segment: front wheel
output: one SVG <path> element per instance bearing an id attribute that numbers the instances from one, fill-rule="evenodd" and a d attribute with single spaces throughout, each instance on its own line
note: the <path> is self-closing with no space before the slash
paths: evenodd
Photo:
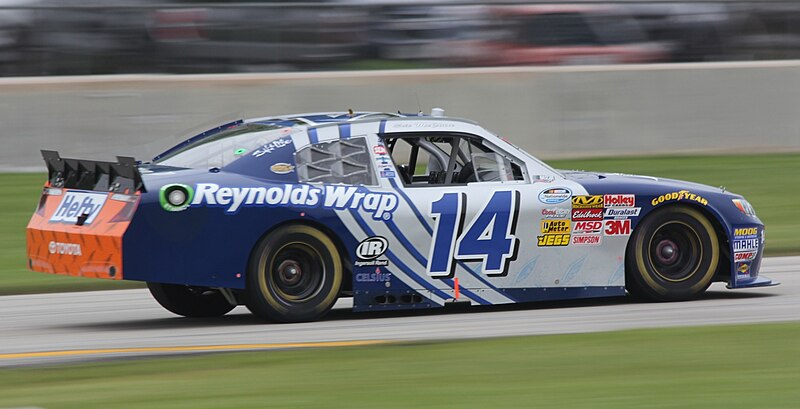
<path id="1" fill-rule="evenodd" d="M 247 273 L 246 306 L 256 315 L 267 320 L 278 322 L 300 322 L 317 320 L 329 311 L 337 299 L 342 283 L 343 270 L 341 257 L 335 244 L 327 235 L 315 228 L 305 225 L 288 225 L 277 229 L 260 241 L 252 255 Z"/>
<path id="2" fill-rule="evenodd" d="M 677 301 L 695 298 L 706 290 L 714 278 L 719 262 L 719 241 L 712 224 L 706 216 L 696 209 L 684 206 L 673 206 L 656 210 L 643 220 L 636 229 L 629 243 L 626 260 L 626 279 L 628 292 L 639 298 L 655 301 Z"/>
<path id="3" fill-rule="evenodd" d="M 231 311 L 235 306 L 230 304 L 219 290 L 181 285 L 154 283 L 148 282 L 147 286 L 155 300 L 163 307 L 169 311 L 178 315 L 189 317 L 215 317 L 222 316 Z"/>

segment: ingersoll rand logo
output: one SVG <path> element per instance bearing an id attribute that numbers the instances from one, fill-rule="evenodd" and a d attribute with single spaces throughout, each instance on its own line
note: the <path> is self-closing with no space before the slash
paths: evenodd
<path id="1" fill-rule="evenodd" d="M 77 223 L 79 217 L 85 217 L 83 224 L 91 224 L 99 213 L 107 198 L 107 194 L 75 191 L 67 191 L 64 195 L 58 207 L 49 220 L 52 222 Z"/>
<path id="2" fill-rule="evenodd" d="M 383 255 L 388 248 L 388 241 L 384 237 L 378 236 L 374 236 L 366 239 L 359 243 L 356 252 L 357 257 L 362 260 L 370 260 L 375 259 Z"/>

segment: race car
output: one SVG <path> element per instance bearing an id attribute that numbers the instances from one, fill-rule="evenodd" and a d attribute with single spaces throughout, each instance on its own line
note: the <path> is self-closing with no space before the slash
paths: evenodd
<path id="1" fill-rule="evenodd" d="M 175 314 L 191 317 L 221 316 L 242 304 L 259 317 L 278 323 L 321 319 L 341 296 L 352 296 L 354 311 L 436 308 L 453 303 L 480 305 L 631 295 L 643 300 L 676 301 L 697 298 L 716 280 L 734 289 L 778 284 L 758 274 L 764 247 L 764 226 L 743 196 L 700 184 L 643 176 L 556 170 L 471 121 L 446 116 L 437 108 L 430 115 L 348 111 L 263 117 L 227 123 L 190 138 L 145 163 L 123 156 L 112 162 L 61 158 L 58 152 L 42 151 L 49 172 L 39 204 L 27 227 L 28 268 L 41 272 L 108 279 L 144 281 L 159 304 Z"/>

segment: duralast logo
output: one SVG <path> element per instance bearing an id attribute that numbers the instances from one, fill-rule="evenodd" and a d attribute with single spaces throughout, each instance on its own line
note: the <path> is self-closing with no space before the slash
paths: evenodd
<path id="1" fill-rule="evenodd" d="M 390 220 L 398 204 L 398 198 L 393 193 L 373 192 L 363 187 L 347 186 L 324 186 L 324 188 L 314 186 L 286 184 L 282 186 L 264 187 L 222 187 L 213 183 L 197 183 L 192 206 L 219 206 L 226 207 L 225 212 L 234 215 L 241 207 L 264 206 L 268 207 L 285 206 L 308 207 L 320 207 L 328 209 L 343 210 L 350 209 L 363 211 L 371 214 L 373 219 L 380 220 Z"/>
<path id="2" fill-rule="evenodd" d="M 99 213 L 107 198 L 107 194 L 76 191 L 67 191 L 64 195 L 58 207 L 49 220 L 51 222 L 77 223 L 79 217 L 86 217 L 82 224 L 91 224 Z"/>
<path id="3" fill-rule="evenodd" d="M 68 255 L 75 256 L 82 256 L 81 246 L 76 243 L 67 243 L 61 242 L 51 241 L 48 246 L 48 250 L 50 254 Z"/>

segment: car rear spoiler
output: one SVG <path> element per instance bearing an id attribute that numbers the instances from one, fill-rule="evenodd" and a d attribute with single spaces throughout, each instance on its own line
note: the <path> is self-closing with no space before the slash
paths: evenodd
<path id="1" fill-rule="evenodd" d="M 146 192 L 142 177 L 134 158 L 118 156 L 116 162 L 108 162 L 88 160 L 61 158 L 57 151 L 42 150 L 41 152 L 48 169 L 48 178 L 51 187 L 56 187 L 124 193 Z"/>

